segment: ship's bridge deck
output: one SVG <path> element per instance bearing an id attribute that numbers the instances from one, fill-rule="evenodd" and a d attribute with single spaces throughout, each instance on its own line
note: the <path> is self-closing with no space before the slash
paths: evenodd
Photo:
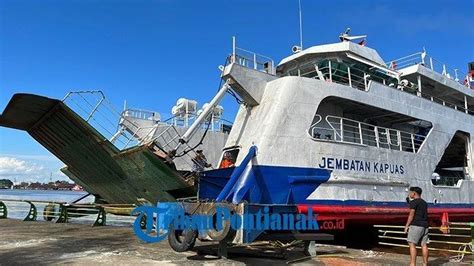
<path id="1" fill-rule="evenodd" d="M 276 74 L 281 77 L 286 76 L 297 76 L 317 79 L 344 84 L 354 88 L 367 91 L 370 86 L 370 82 L 377 82 L 398 90 L 413 94 L 431 101 L 468 114 L 474 114 L 474 92 L 465 81 L 465 76 L 456 69 L 449 68 L 444 64 L 426 55 L 426 52 L 421 52 L 395 60 L 384 63 L 378 53 L 373 49 L 350 42 L 339 43 L 314 46 L 306 49 L 284 59 L 277 65 Z"/>

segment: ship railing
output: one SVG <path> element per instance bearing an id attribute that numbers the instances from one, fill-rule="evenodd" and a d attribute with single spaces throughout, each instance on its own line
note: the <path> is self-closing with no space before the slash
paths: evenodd
<path id="1" fill-rule="evenodd" d="M 432 95 L 418 90 L 418 86 L 414 85 L 413 87 L 409 88 L 404 87 L 402 86 L 398 86 L 397 88 L 402 91 L 415 95 L 439 104 L 465 113 L 468 114 L 474 114 L 474 110 L 472 110 L 468 109 L 466 105 L 460 105 Z"/>
<path id="2" fill-rule="evenodd" d="M 6 199 L 0 199 L 0 219 L 21 219 L 28 222 L 37 221 L 45 221 L 53 223 L 89 223 L 95 226 L 103 226 L 107 224 L 116 225 L 132 225 L 137 216 L 132 214 L 132 210 L 138 205 L 134 204 L 97 204 L 90 200 L 69 202 L 57 201 L 9 199 Z M 90 194 L 85 194 L 82 199 L 90 197 Z"/>
<path id="3" fill-rule="evenodd" d="M 181 136 L 173 123 L 175 122 L 173 117 L 150 126 L 142 126 L 133 121 L 133 117 L 137 118 L 150 118 L 153 112 L 145 111 L 141 110 L 133 115 L 127 117 L 123 111 L 121 112 L 116 109 L 113 104 L 108 101 L 102 91 L 94 90 L 82 91 L 78 91 L 70 92 L 63 98 L 63 102 L 88 123 L 92 127 L 100 133 L 103 137 L 111 142 L 117 149 L 122 150 L 147 143 L 148 144 L 153 142 L 158 149 L 166 153 L 172 150 L 176 147 Z M 192 148 L 186 143 L 178 152 L 179 157 L 183 157 L 183 161 L 192 168 L 192 158 L 196 155 Z M 222 119 L 215 119 L 203 124 L 203 128 L 216 131 L 223 129 Z M 164 128 L 163 132 L 160 128 Z"/>
<path id="4" fill-rule="evenodd" d="M 313 139 L 317 140 L 337 142 L 346 143 L 369 146 L 416 153 L 420 148 L 424 141 L 426 136 L 390 128 L 381 127 L 366 123 L 346 118 L 329 115 L 323 120 L 321 116 L 317 114 L 316 117 L 316 121 L 310 128 L 309 133 Z"/>
<path id="5" fill-rule="evenodd" d="M 276 71 L 273 59 L 267 56 L 256 53 L 236 46 L 236 41 L 234 36 L 233 38 L 232 49 L 232 53 L 230 56 L 230 63 L 235 63 L 245 67 L 260 71 L 265 72 L 272 75 L 275 75 Z"/>
<path id="6" fill-rule="evenodd" d="M 132 120 L 122 116 L 122 112 L 118 111 L 111 102 L 107 100 L 103 92 L 98 90 L 84 90 L 80 91 L 74 91 L 70 92 L 64 97 L 62 101 L 77 114 L 96 130 L 105 138 L 114 144 L 119 149 L 123 149 L 131 144 L 131 142 L 136 142 L 137 140 L 134 136 L 125 130 L 121 130 L 119 124 L 121 119 L 125 119 L 130 131 L 135 132 L 140 130 L 140 126 L 133 122 Z"/>
<path id="7" fill-rule="evenodd" d="M 424 51 L 423 52 L 419 52 L 400 58 L 385 63 L 387 67 L 394 70 L 398 70 L 409 67 L 415 65 L 422 65 L 436 72 L 441 74 L 446 77 L 457 82 L 466 87 L 470 87 L 469 82 L 464 82 L 466 81 L 467 73 L 459 72 L 459 70 L 448 66 L 440 61 L 430 56 Z"/>
<path id="8" fill-rule="evenodd" d="M 464 263 L 468 265 L 474 258 L 474 251 L 473 247 L 474 241 L 474 222 L 448 222 L 442 222 L 442 226 L 430 226 L 428 235 L 430 240 L 430 244 L 428 250 L 445 253 L 457 254 L 449 257 L 449 261 L 455 263 Z M 378 232 L 379 245 L 402 248 L 408 248 L 407 239 L 407 235 L 404 230 L 405 226 L 403 225 L 391 225 L 374 225 L 374 227 Z"/>
<path id="9" fill-rule="evenodd" d="M 466 105 L 456 104 L 432 95 L 420 91 L 416 84 L 410 83 L 410 87 L 402 86 L 395 78 L 383 78 L 372 73 L 370 74 L 359 69 L 347 66 L 341 67 L 342 64 L 328 60 L 327 66 L 322 67 L 318 67 L 318 61 L 307 63 L 296 67 L 288 71 L 287 75 L 292 76 L 296 76 L 319 79 L 324 81 L 337 83 L 355 88 L 364 91 L 368 91 L 372 82 L 376 82 L 380 84 L 412 94 L 451 108 L 468 114 L 474 114 L 474 110 L 469 110 Z M 336 63 L 338 67 L 335 67 Z"/>
<path id="10" fill-rule="evenodd" d="M 177 147 L 182 136 L 177 129 L 173 124 L 167 126 L 164 130 L 157 135 L 152 138 L 149 142 L 155 144 L 162 152 L 167 154 L 172 151 Z M 181 145 L 179 149 L 175 151 L 176 156 L 175 154 L 174 158 L 181 158 L 183 162 L 185 162 L 192 170 L 193 164 L 193 158 L 197 155 L 194 148 L 189 146 L 189 143 L 185 143 L 184 145 Z"/>
<path id="11" fill-rule="evenodd" d="M 377 77 L 371 77 L 371 75 L 361 71 L 356 71 L 360 73 L 355 75 L 355 71 L 349 67 L 345 69 L 339 70 L 334 70 L 332 67 L 332 63 L 330 60 L 327 67 L 319 68 L 325 80 L 345 85 L 349 85 L 351 87 L 361 90 L 367 91 L 369 87 L 369 82 L 372 80 L 378 81 L 381 83 L 385 84 L 385 80 L 381 79 Z"/>
<path id="12" fill-rule="evenodd" d="M 131 136 L 125 144 L 123 148 L 124 149 L 146 142 L 152 139 L 159 125 L 160 124 L 155 124 L 157 125 L 139 127 L 132 133 L 130 133 Z"/>
<path id="13" fill-rule="evenodd" d="M 122 116 L 145 120 L 156 120 L 156 121 L 160 120 L 160 116 L 159 113 L 151 111 L 140 109 L 134 109 L 128 108 L 122 112 Z"/>
<path id="14" fill-rule="evenodd" d="M 330 82 L 333 82 L 352 87 L 360 90 L 367 91 L 370 86 L 370 82 L 374 81 L 386 85 L 393 87 L 396 86 L 396 82 L 390 81 L 388 77 L 386 79 L 366 72 L 358 68 L 347 66 L 341 66 L 344 65 L 327 59 L 327 65 L 323 66 L 317 66 L 322 61 L 313 61 L 296 67 L 288 71 L 286 75 L 293 76 L 297 76 L 309 78 L 314 78 Z"/>
<path id="15" fill-rule="evenodd" d="M 465 101 L 464 107 L 463 105 L 454 103 L 438 97 L 434 96 L 430 94 L 426 93 L 419 89 L 418 85 L 412 83 L 408 86 L 404 86 L 400 84 L 396 86 L 397 89 L 423 98 L 442 105 L 468 114 L 474 114 L 474 110 L 468 110 L 467 106 Z"/>

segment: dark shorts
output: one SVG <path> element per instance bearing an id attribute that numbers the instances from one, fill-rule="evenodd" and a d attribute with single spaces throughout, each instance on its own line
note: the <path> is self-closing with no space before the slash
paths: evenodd
<path id="1" fill-rule="evenodd" d="M 429 243 L 428 233 L 429 229 L 424 227 L 419 226 L 411 225 L 408 232 L 407 241 L 416 245 L 420 244 L 424 245 Z"/>

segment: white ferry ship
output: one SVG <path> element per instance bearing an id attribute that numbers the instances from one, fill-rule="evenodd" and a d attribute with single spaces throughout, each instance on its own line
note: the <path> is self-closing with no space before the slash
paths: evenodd
<path id="1" fill-rule="evenodd" d="M 444 214 L 452 221 L 472 221 L 474 217 L 474 171 L 473 162 L 474 138 L 474 91 L 472 85 L 473 62 L 470 66 L 470 74 L 466 76 L 432 58 L 424 51 L 387 62 L 373 49 L 352 41 L 346 32 L 340 36 L 342 42 L 314 46 L 304 49 L 293 47 L 293 54 L 281 60 L 276 67 L 270 58 L 235 47 L 221 76 L 225 83 L 211 103 L 217 104 L 226 91 L 232 91 L 242 102 L 224 149 L 222 162 L 231 160 L 235 167 L 207 171 L 202 174 L 199 187 L 199 200 L 225 201 L 237 204 L 244 202 L 258 204 L 283 205 L 296 205 L 299 212 L 307 212 L 310 207 L 318 216 L 318 220 L 343 219 L 349 223 L 376 224 L 390 224 L 405 221 L 408 211 L 406 200 L 408 188 L 412 186 L 422 187 L 422 196 L 429 204 L 429 218 L 438 224 Z M 183 144 L 187 139 L 186 133 L 182 139 Z"/>

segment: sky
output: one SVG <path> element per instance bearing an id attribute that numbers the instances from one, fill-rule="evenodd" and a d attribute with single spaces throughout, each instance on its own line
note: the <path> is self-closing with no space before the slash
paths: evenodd
<path id="1" fill-rule="evenodd" d="M 236 36 L 238 46 L 270 57 L 277 62 L 291 54 L 291 47 L 299 43 L 298 0 L 187 1 L 173 0 L 71 0 L 67 1 L 37 0 L 0 0 L 0 112 L 4 109 L 13 94 L 23 92 L 38 94 L 53 98 L 61 98 L 70 90 L 102 90 L 110 101 L 120 108 L 126 99 L 129 107 L 158 111 L 166 118 L 178 98 L 185 97 L 197 100 L 200 105 L 210 100 L 218 89 L 220 73 L 218 69 L 231 51 L 231 37 Z M 388 61 L 426 49 L 428 54 L 454 68 L 466 71 L 468 62 L 474 61 L 474 0 L 462 1 L 382 1 L 344 1 L 340 0 L 324 1 L 302 0 L 303 30 L 303 48 L 321 44 L 338 42 L 338 35 L 348 27 L 352 28 L 352 34 L 368 34 L 367 46 L 376 49 L 384 60 Z M 63 164 L 25 132 L 0 127 L 0 178 L 30 182 L 68 179 L 58 170 Z M 238 105 L 229 95 L 223 100 L 224 118 L 233 121 Z"/>

